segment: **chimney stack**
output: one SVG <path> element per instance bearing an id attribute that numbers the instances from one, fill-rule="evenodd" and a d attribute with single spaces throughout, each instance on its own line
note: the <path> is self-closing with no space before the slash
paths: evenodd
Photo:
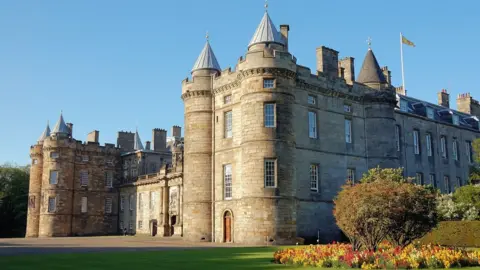
<path id="1" fill-rule="evenodd" d="M 174 125 L 172 128 L 172 136 L 176 138 L 181 138 L 181 128 L 180 126 Z"/>
<path id="2" fill-rule="evenodd" d="M 438 93 L 438 105 L 448 108 L 450 108 L 449 103 L 449 95 L 446 89 L 442 89 L 441 92 Z"/>
<path id="3" fill-rule="evenodd" d="M 389 71 L 388 66 L 384 66 L 386 67 L 382 67 L 382 72 L 384 76 L 387 81 L 389 87 L 391 84 L 391 71 Z"/>
<path id="4" fill-rule="evenodd" d="M 145 151 L 146 150 L 151 150 L 151 142 L 150 141 L 146 141 Z"/>
<path id="5" fill-rule="evenodd" d="M 339 72 L 338 70 L 339 66 L 338 61 L 338 51 L 322 46 L 316 49 L 317 63 L 317 72 L 322 72 L 326 77 L 333 78 L 338 77 Z"/>
<path id="6" fill-rule="evenodd" d="M 164 129 L 159 129 L 157 128 L 152 130 L 152 137 L 153 151 L 159 152 L 167 150 L 166 149 L 166 145 L 167 131 Z"/>
<path id="7" fill-rule="evenodd" d="M 280 25 L 280 32 L 284 40 L 285 46 L 285 51 L 289 52 L 288 51 L 288 33 L 290 29 L 289 30 L 289 25 Z"/>
<path id="8" fill-rule="evenodd" d="M 87 142 L 91 142 L 98 143 L 99 141 L 99 131 L 95 130 L 91 132 L 87 135 Z"/>
<path id="9" fill-rule="evenodd" d="M 354 58 L 352 57 L 345 57 L 338 62 L 339 70 L 342 69 L 343 71 L 343 76 L 339 76 L 342 77 L 345 79 L 346 83 L 351 85 L 355 81 L 354 62 Z"/>

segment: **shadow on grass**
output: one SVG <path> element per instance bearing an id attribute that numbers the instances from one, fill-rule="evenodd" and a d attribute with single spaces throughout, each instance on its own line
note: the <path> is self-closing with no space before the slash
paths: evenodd
<path id="1" fill-rule="evenodd" d="M 38 255 L 14 256 L 6 256 L 0 257 L 1 270 L 12 269 L 113 269 L 126 269 L 130 270 L 135 269 L 215 269 L 219 267 L 223 269 L 285 269 L 284 265 L 277 265 L 272 263 L 273 253 L 278 247 L 256 247 L 252 248 L 223 248 L 191 249 L 165 250 L 134 252 L 113 252 L 91 253 L 54 254 Z"/>

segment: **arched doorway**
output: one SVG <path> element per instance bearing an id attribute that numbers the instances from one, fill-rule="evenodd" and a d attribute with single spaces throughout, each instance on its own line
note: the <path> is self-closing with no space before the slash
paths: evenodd
<path id="1" fill-rule="evenodd" d="M 224 214 L 224 242 L 232 242 L 232 214 L 230 211 L 226 211 Z"/>

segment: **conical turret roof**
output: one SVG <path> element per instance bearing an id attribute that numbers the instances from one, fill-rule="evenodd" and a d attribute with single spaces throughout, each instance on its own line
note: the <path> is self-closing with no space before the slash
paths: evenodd
<path id="1" fill-rule="evenodd" d="M 255 44 L 260 43 L 275 43 L 279 44 L 284 45 L 284 42 L 281 35 L 277 30 L 270 17 L 267 12 L 265 12 L 263 17 L 255 32 L 255 33 L 251 40 L 249 44 L 249 47 Z"/>
<path id="2" fill-rule="evenodd" d="M 144 148 L 138 133 L 138 130 L 136 130 L 136 132 L 134 136 L 134 150 L 144 150 Z"/>
<path id="3" fill-rule="evenodd" d="M 45 129 L 42 134 L 38 140 L 38 142 L 43 142 L 46 138 L 50 136 L 50 132 L 51 132 L 48 121 L 47 124 L 47 125 Z"/>
<path id="4" fill-rule="evenodd" d="M 203 69 L 213 69 L 219 71 L 221 70 L 220 65 L 219 65 L 217 60 L 208 40 L 207 40 L 205 45 L 199 56 L 196 61 L 193 67 L 192 72 L 196 70 Z"/>
<path id="5" fill-rule="evenodd" d="M 359 75 L 357 81 L 361 83 L 385 83 L 387 82 L 385 77 L 372 50 L 369 48 L 366 55 Z"/>
<path id="6" fill-rule="evenodd" d="M 51 133 L 54 134 L 67 134 L 69 133 L 69 129 L 65 123 L 63 118 L 63 114 L 61 112 L 60 117 Z"/>

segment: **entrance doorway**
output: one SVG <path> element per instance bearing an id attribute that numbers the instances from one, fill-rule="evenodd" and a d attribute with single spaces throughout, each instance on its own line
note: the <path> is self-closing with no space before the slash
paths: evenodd
<path id="1" fill-rule="evenodd" d="M 157 234 L 157 220 L 152 220 L 151 223 L 151 236 L 156 236 Z"/>
<path id="2" fill-rule="evenodd" d="M 170 228 L 171 226 L 171 234 L 169 235 L 173 236 L 174 234 L 174 225 L 176 225 L 176 217 L 177 219 L 176 215 L 175 215 L 171 217 Z"/>
<path id="3" fill-rule="evenodd" d="M 230 211 L 226 211 L 224 215 L 224 242 L 232 242 L 231 232 L 232 222 L 232 216 Z"/>

